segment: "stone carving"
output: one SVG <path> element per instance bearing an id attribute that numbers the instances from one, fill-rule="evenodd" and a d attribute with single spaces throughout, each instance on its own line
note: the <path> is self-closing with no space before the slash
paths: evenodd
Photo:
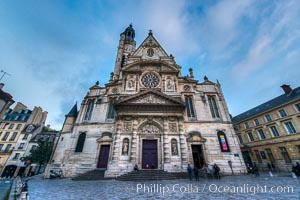
<path id="1" fill-rule="evenodd" d="M 177 140 L 176 139 L 172 139 L 171 142 L 171 149 L 172 155 L 178 155 Z"/>
<path id="2" fill-rule="evenodd" d="M 175 123 L 169 123 L 169 128 L 170 132 L 177 132 L 177 124 Z"/>
<path id="3" fill-rule="evenodd" d="M 118 89 L 116 88 L 112 88 L 111 92 L 113 93 L 111 94 L 114 94 L 118 93 Z"/>
<path id="4" fill-rule="evenodd" d="M 166 82 L 166 91 L 174 91 L 175 89 L 175 84 L 173 80 L 171 79 L 167 79 Z"/>
<path id="5" fill-rule="evenodd" d="M 128 81 L 128 88 L 131 89 L 135 88 L 135 80 L 132 79 Z"/>
<path id="6" fill-rule="evenodd" d="M 124 131 L 127 132 L 133 131 L 132 130 L 132 122 L 124 122 L 124 126 L 122 127 L 124 127 Z"/>
<path id="7" fill-rule="evenodd" d="M 154 55 L 154 51 L 153 48 L 148 48 L 147 53 L 148 56 L 151 57 Z"/>
<path id="8" fill-rule="evenodd" d="M 141 98 L 134 100 L 136 101 L 129 102 L 132 103 L 139 103 L 154 104 L 166 104 L 168 103 L 165 99 L 159 98 L 155 95 L 151 94 L 149 94 Z"/>
<path id="9" fill-rule="evenodd" d="M 130 139 L 126 138 L 123 140 L 122 151 L 122 155 L 128 155 L 129 144 L 129 140 Z"/>
<path id="10" fill-rule="evenodd" d="M 141 129 L 141 133 L 146 134 L 158 134 L 160 133 L 159 128 L 152 124 L 148 124 L 146 125 Z"/>
<path id="11" fill-rule="evenodd" d="M 159 72 L 160 71 L 160 67 L 154 66 L 142 66 L 141 69 L 143 71 L 154 71 Z"/>

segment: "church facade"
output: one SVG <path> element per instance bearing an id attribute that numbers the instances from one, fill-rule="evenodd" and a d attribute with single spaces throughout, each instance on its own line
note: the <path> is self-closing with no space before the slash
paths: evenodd
<path id="1" fill-rule="evenodd" d="M 168 55 L 155 38 L 151 31 L 137 49 L 135 39 L 135 31 L 131 24 L 125 31 L 121 33 L 114 70 L 111 74 L 109 82 L 102 87 L 97 83 L 89 89 L 81 104 L 78 112 L 76 104 L 67 115 L 49 169 L 59 169 L 63 171 L 65 177 L 73 177 L 79 174 L 98 168 L 106 169 L 105 176 L 114 177 L 132 171 L 136 163 L 140 169 L 161 169 L 171 172 L 181 172 L 186 171 L 188 163 L 202 169 L 206 163 L 211 164 L 217 163 L 223 174 L 244 173 L 246 169 L 242 158 L 238 141 L 234 132 L 227 106 L 219 83 L 212 82 L 206 76 L 202 82 L 195 79 L 191 68 L 188 76 L 182 76 L 181 67 L 177 65 L 172 55 Z"/>

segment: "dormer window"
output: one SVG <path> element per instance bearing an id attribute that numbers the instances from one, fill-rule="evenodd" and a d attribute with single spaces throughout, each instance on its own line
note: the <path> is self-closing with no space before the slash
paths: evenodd
<path id="1" fill-rule="evenodd" d="M 29 125 L 26 129 L 26 132 L 32 132 L 33 128 L 34 128 L 33 125 Z"/>

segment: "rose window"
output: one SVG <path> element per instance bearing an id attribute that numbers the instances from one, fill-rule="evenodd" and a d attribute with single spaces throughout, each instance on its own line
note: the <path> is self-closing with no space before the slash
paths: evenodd
<path id="1" fill-rule="evenodd" d="M 149 73 L 145 75 L 142 78 L 142 84 L 147 88 L 154 88 L 158 86 L 159 84 L 159 77 L 155 74 L 153 73 Z"/>

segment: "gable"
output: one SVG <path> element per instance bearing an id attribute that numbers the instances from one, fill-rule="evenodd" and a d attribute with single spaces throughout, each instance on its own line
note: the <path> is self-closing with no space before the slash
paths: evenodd
<path id="1" fill-rule="evenodd" d="M 153 60 L 157 60 L 161 58 L 159 57 L 168 57 L 168 55 L 155 38 L 154 38 L 152 33 L 148 33 L 150 34 L 148 36 L 136 50 L 133 54 L 132 56 L 134 56 L 141 57 L 142 59 Z"/>
<path id="2" fill-rule="evenodd" d="M 151 93 L 147 94 L 138 98 L 133 99 L 127 102 L 127 103 L 140 104 L 174 104 L 174 103 L 166 99 L 160 97 Z"/>
<path id="3" fill-rule="evenodd" d="M 128 97 L 124 99 L 119 100 L 116 104 L 119 105 L 154 105 L 152 104 L 159 105 L 172 105 L 172 106 L 176 105 L 180 106 L 184 106 L 184 104 L 180 99 L 176 99 L 172 97 L 170 97 L 164 94 L 154 90 L 149 90 L 151 91 L 146 91 L 142 92 L 130 97 Z"/>
<path id="4" fill-rule="evenodd" d="M 130 64 L 121 69 L 123 70 L 122 71 L 132 72 L 141 71 L 148 71 L 165 72 L 179 72 L 180 70 L 178 66 L 177 65 L 173 65 L 166 62 L 157 60 L 158 61 L 152 60 L 154 61 L 138 61 Z"/>

